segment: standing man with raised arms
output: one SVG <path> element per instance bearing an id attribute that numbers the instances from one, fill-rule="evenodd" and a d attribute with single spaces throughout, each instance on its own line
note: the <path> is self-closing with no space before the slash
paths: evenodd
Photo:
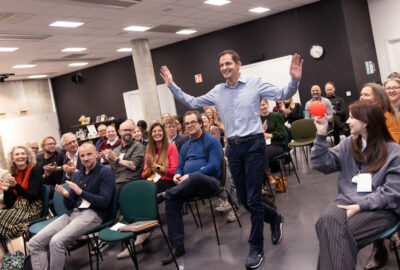
<path id="1" fill-rule="evenodd" d="M 166 66 L 162 66 L 160 74 L 164 81 L 177 99 L 186 106 L 192 108 L 215 105 L 223 122 L 228 140 L 228 145 L 226 151 L 230 168 L 237 190 L 239 200 L 251 214 L 252 226 L 249 239 L 250 251 L 245 266 L 249 269 L 256 269 L 261 265 L 263 258 L 263 230 L 264 222 L 269 223 L 271 228 L 271 237 L 273 244 L 278 244 L 282 237 L 282 218 L 277 212 L 262 201 L 261 193 L 265 170 L 266 158 L 266 147 L 259 110 L 259 105 L 262 98 L 273 100 L 282 100 L 289 99 L 297 90 L 301 76 L 303 62 L 298 54 L 293 54 L 290 66 L 291 80 L 287 86 L 282 88 L 263 82 L 259 78 L 245 77 L 239 73 L 241 62 L 238 53 L 232 50 L 225 50 L 219 54 L 219 61 L 220 71 L 226 82 L 216 85 L 211 91 L 199 97 L 195 97 L 185 94 L 173 81 L 173 77 L 169 70 Z"/>

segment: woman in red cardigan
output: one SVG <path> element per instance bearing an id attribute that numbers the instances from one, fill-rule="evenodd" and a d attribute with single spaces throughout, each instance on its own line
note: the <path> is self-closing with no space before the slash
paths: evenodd
<path id="1" fill-rule="evenodd" d="M 31 149 L 25 146 L 13 147 L 8 157 L 8 167 L 9 171 L 12 176 L 5 177 L 5 179 L 0 179 L 0 187 L 4 192 L 4 202 L 7 209 L 0 210 L 0 236 L 5 239 L 13 239 L 22 235 L 28 228 L 29 222 L 39 218 L 42 210 L 42 175 L 39 168 L 35 167 L 36 159 L 34 154 Z"/>
<path id="2" fill-rule="evenodd" d="M 142 175 L 143 179 L 151 180 L 156 184 L 157 193 L 162 192 L 174 186 L 173 177 L 179 161 L 179 157 L 177 149 L 175 145 L 169 143 L 164 128 L 160 123 L 157 122 L 152 124 L 149 131 L 148 146 L 146 152 L 144 169 Z"/>

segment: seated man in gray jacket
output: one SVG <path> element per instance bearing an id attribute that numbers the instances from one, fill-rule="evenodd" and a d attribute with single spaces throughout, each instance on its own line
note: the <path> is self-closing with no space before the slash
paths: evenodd
<path id="1" fill-rule="evenodd" d="M 124 185 L 132 181 L 136 180 L 140 180 L 144 165 L 144 161 L 145 149 L 144 145 L 134 140 L 133 139 L 133 132 L 134 128 L 133 124 L 129 121 L 124 121 L 120 126 L 119 131 L 121 138 L 121 143 L 118 147 L 113 150 L 109 149 L 103 151 L 107 154 L 105 154 L 108 158 L 112 169 L 115 174 L 117 187 L 118 187 L 118 194 Z"/>

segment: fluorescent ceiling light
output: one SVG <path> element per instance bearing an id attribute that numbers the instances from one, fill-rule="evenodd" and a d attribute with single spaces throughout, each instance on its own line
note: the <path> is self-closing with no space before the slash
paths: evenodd
<path id="1" fill-rule="evenodd" d="M 208 0 L 203 2 L 206 4 L 215 5 L 217 6 L 220 6 L 231 3 L 231 1 L 227 0 Z"/>
<path id="2" fill-rule="evenodd" d="M 131 31 L 138 31 L 142 32 L 147 30 L 151 28 L 150 27 L 140 26 L 130 26 L 125 28 L 122 30 Z"/>
<path id="3" fill-rule="evenodd" d="M 18 48 L 14 47 L 0 47 L 0 52 L 12 52 L 18 50 Z"/>
<path id="4" fill-rule="evenodd" d="M 196 30 L 185 29 L 183 30 L 179 30 L 181 31 L 176 32 L 176 34 L 180 34 L 187 35 L 197 32 Z"/>
<path id="5" fill-rule="evenodd" d="M 42 74 L 44 75 L 32 75 L 27 78 L 35 79 L 36 77 L 36 79 L 39 78 L 44 78 L 48 76 L 47 74 Z"/>
<path id="6" fill-rule="evenodd" d="M 87 49 L 85 48 L 67 48 L 60 50 L 63 52 L 81 52 Z"/>
<path id="7" fill-rule="evenodd" d="M 253 8 L 249 10 L 250 12 L 259 13 L 263 13 L 269 11 L 270 9 L 262 7 L 255 7 L 257 8 Z"/>
<path id="8" fill-rule="evenodd" d="M 23 64 L 19 65 L 15 65 L 11 68 L 31 68 L 36 66 L 36 64 Z"/>
<path id="9" fill-rule="evenodd" d="M 88 65 L 88 63 L 86 62 L 75 62 L 77 63 L 72 63 L 67 66 L 73 67 L 82 66 Z"/>
<path id="10" fill-rule="evenodd" d="M 118 52 L 131 52 L 132 50 L 132 48 L 121 48 L 116 51 Z"/>
<path id="11" fill-rule="evenodd" d="M 80 26 L 84 24 L 84 23 L 79 22 L 63 21 L 57 21 L 52 23 L 48 26 L 60 27 L 64 27 L 75 28 Z"/>

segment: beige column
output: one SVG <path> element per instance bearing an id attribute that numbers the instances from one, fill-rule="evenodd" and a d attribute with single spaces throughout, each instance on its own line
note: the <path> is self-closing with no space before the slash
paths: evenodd
<path id="1" fill-rule="evenodd" d="M 138 84 L 140 100 L 141 102 L 142 110 L 145 121 L 149 124 L 151 120 L 161 120 L 161 111 L 159 99 L 157 90 L 155 77 L 149 44 L 147 39 L 139 39 L 131 41 L 132 50 L 132 54 L 136 76 Z"/>

